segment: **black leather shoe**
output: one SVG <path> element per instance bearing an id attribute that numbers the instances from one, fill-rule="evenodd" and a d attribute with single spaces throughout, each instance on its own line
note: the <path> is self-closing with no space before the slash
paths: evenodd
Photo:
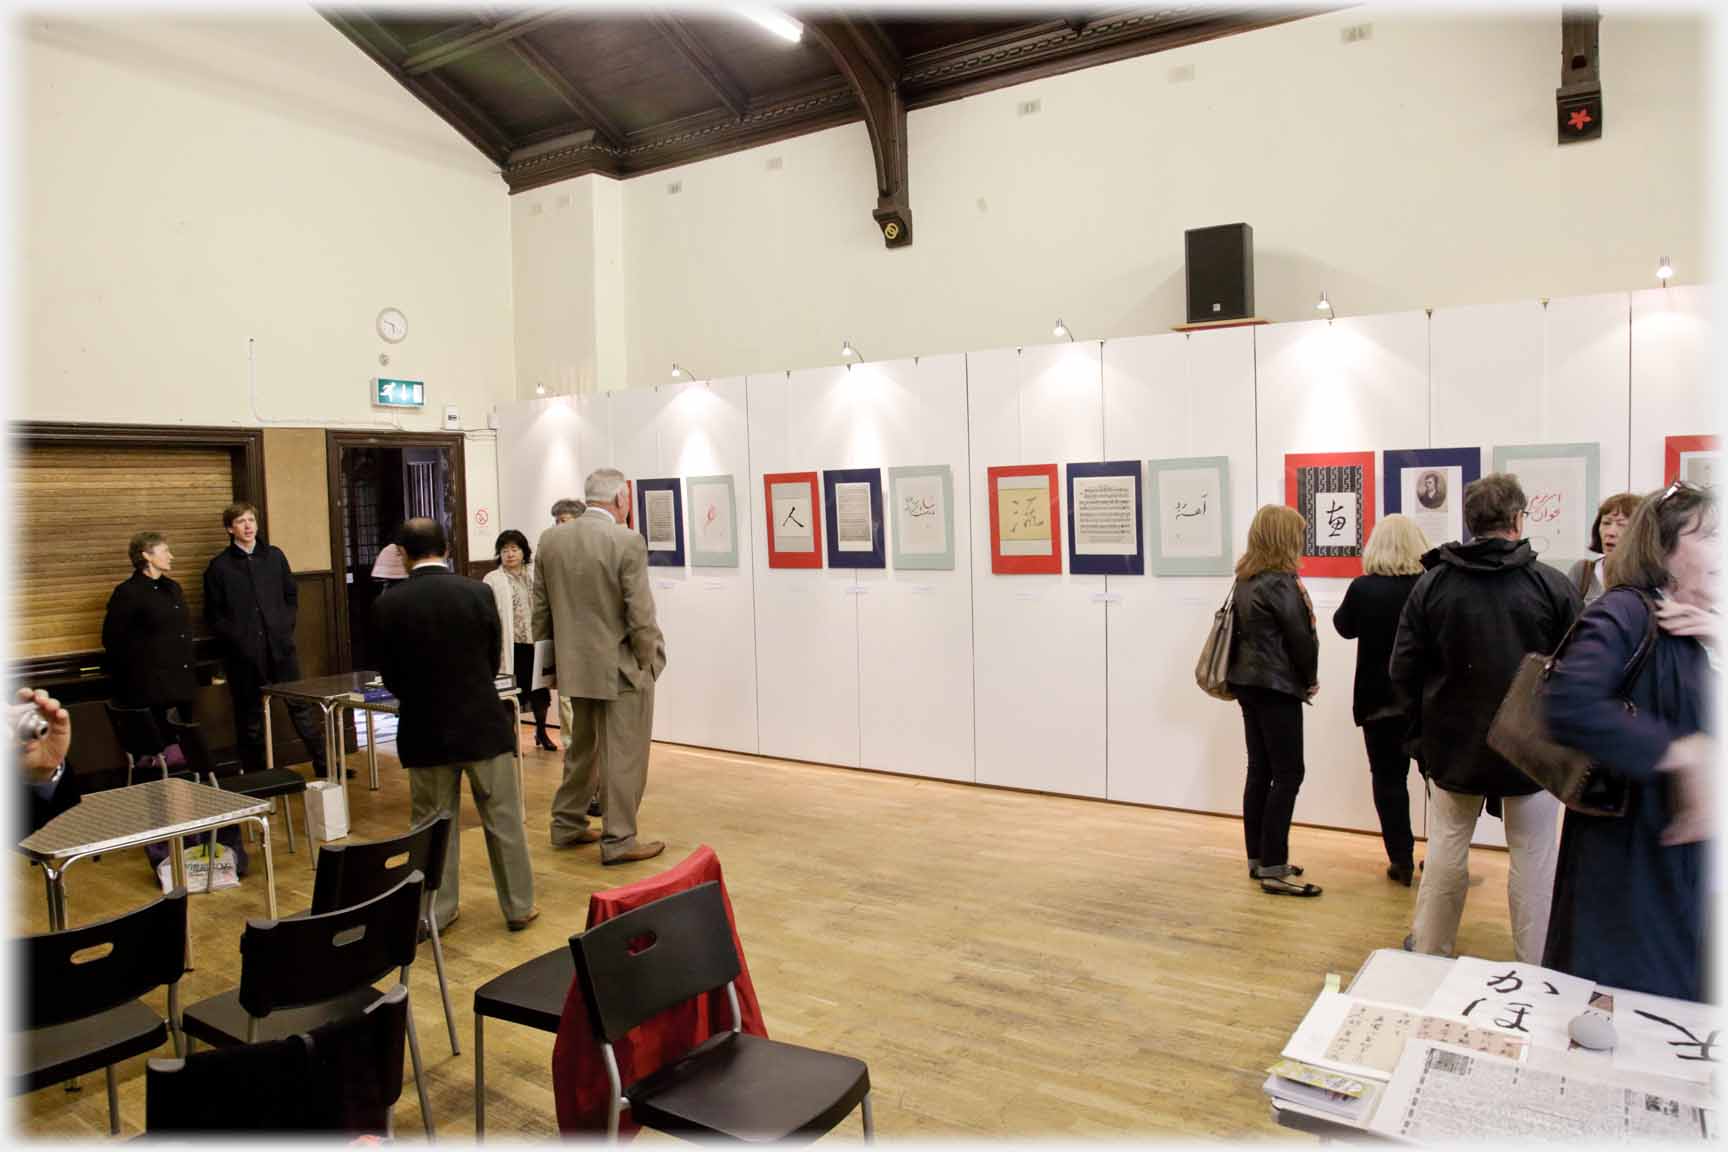
<path id="1" fill-rule="evenodd" d="M 1412 886 L 1414 877 L 1414 867 L 1409 865 L 1391 864 L 1386 868 L 1386 874 L 1390 879 L 1407 887 Z"/>

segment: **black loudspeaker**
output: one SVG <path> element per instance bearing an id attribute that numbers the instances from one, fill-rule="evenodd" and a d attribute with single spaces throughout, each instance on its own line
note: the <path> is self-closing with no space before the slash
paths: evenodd
<path id="1" fill-rule="evenodd" d="M 1254 316 L 1253 235 L 1251 226 L 1244 222 L 1185 231 L 1187 322 L 1191 324 L 1219 321 L 1248 319 Z"/>

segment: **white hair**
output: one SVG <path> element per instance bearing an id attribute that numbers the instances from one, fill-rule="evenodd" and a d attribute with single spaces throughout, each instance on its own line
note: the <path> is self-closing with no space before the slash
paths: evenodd
<path id="1" fill-rule="evenodd" d="M 614 504 L 620 491 L 625 487 L 627 477 L 620 471 L 613 468 L 600 468 L 590 473 L 586 479 L 584 489 L 585 501 L 590 505 L 609 506 Z"/>

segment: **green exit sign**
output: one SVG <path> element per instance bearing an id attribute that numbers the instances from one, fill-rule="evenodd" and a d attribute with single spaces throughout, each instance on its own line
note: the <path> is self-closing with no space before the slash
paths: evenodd
<path id="1" fill-rule="evenodd" d="M 419 408 L 424 406 L 424 382 L 420 381 L 379 378 L 374 379 L 375 388 L 374 405 L 384 407 L 402 407 Z"/>

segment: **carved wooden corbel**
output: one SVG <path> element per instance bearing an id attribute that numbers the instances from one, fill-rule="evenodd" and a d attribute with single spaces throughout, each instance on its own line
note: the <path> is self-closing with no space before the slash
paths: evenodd
<path id="1" fill-rule="evenodd" d="M 906 108 L 899 90 L 897 66 L 886 58 L 875 38 L 856 22 L 843 15 L 806 19 L 804 26 L 829 53 L 856 94 L 863 109 L 877 175 L 878 203 L 873 214 L 888 249 L 906 246 L 912 242 L 912 221 L 908 194 Z"/>

